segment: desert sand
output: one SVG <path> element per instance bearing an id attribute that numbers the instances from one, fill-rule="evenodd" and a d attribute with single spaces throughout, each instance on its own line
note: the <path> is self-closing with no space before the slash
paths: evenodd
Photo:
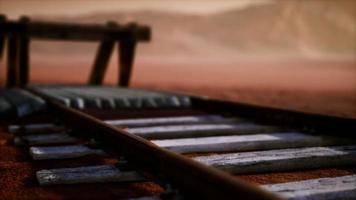
<path id="1" fill-rule="evenodd" d="M 43 15 L 31 16 L 35 20 L 42 20 L 87 23 L 105 23 L 110 20 L 123 24 L 132 21 L 152 26 L 152 42 L 138 45 L 132 80 L 132 87 L 165 90 L 211 96 L 216 98 L 295 110 L 356 118 L 356 22 L 355 1 L 341 0 L 337 2 L 320 0 L 310 1 L 276 1 L 272 0 L 242 8 L 234 8 L 217 13 L 205 14 L 193 14 L 144 10 L 128 12 L 99 12 L 73 16 L 47 16 Z M 31 83 L 86 83 L 94 57 L 97 43 L 36 41 L 31 42 Z M 115 84 L 117 80 L 117 50 L 114 51 L 104 84 Z M 4 83 L 5 66 L 6 58 L 0 65 L 0 82 Z"/>
<path id="2" fill-rule="evenodd" d="M 131 83 L 132 87 L 169 91 L 208 96 L 214 98 L 247 103 L 321 114 L 356 118 L 356 62 L 352 60 L 308 60 L 304 59 L 242 61 L 238 62 L 207 62 L 201 61 L 169 62 L 160 62 L 146 61 L 138 59 L 135 64 Z M 90 59 L 64 61 L 60 59 L 41 59 L 34 57 L 32 60 L 31 83 L 48 84 L 62 83 L 75 84 L 86 84 L 92 60 Z M 107 72 L 104 84 L 116 85 L 118 73 L 116 60 L 114 56 Z"/>

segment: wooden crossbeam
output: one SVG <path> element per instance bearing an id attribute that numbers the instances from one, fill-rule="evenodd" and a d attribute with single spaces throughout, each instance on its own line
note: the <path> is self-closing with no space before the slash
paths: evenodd
<path id="1" fill-rule="evenodd" d="M 108 27 L 104 25 L 92 24 L 61 23 L 47 22 L 32 21 L 26 24 L 22 24 L 15 21 L 6 21 L 4 22 L 0 22 L 1 29 L 0 32 L 10 34 L 22 32 L 26 30 L 28 35 L 32 38 L 38 39 L 59 40 L 91 41 L 97 41 L 109 36 L 111 38 L 117 40 L 121 40 L 126 37 L 127 33 L 131 33 L 134 31 L 134 37 L 139 41 L 150 41 L 150 27 L 142 25 L 138 26 L 134 29 L 129 25 L 125 25 L 116 27 Z"/>

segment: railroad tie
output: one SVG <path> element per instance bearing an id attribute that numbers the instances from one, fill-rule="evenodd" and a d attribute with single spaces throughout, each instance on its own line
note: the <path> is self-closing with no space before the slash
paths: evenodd
<path id="1" fill-rule="evenodd" d="M 291 200 L 327 200 L 352 199 L 356 199 L 356 175 L 348 175 L 350 176 L 345 176 L 330 178 L 325 178 L 313 179 L 302 181 L 275 184 L 265 185 L 261 187 L 271 192 L 276 193 L 282 197 Z"/>
<path id="2" fill-rule="evenodd" d="M 271 132 L 279 130 L 280 128 L 269 126 L 260 125 L 252 123 L 244 122 L 239 123 L 232 123 L 210 124 L 205 124 L 183 125 L 173 125 L 157 126 L 134 128 L 128 128 L 127 131 L 133 134 L 149 139 L 163 139 L 182 138 L 201 137 L 212 136 L 225 135 L 223 136 L 230 135 L 255 134 L 258 133 Z"/>
<path id="3" fill-rule="evenodd" d="M 41 186 L 51 185 L 66 184 L 93 183 L 106 182 L 129 182 L 144 181 L 145 178 L 134 171 L 125 171 L 123 172 L 114 166 L 110 165 L 98 165 L 96 166 L 90 166 L 71 168 L 49 169 L 41 170 L 36 172 L 36 176 L 38 181 Z"/>
<path id="4" fill-rule="evenodd" d="M 210 137 L 190 138 L 155 140 L 150 141 L 157 145 L 179 153 L 208 152 L 218 152 L 241 151 L 248 151 L 263 150 L 287 148 L 307 147 L 349 144 L 356 141 L 339 138 L 316 136 L 310 135 L 298 132 L 283 132 L 281 133 L 271 133 L 247 135 L 219 136 Z"/>
<path id="5" fill-rule="evenodd" d="M 60 146 L 40 147 L 30 147 L 29 151 L 31 156 L 34 160 L 40 160 L 59 159 L 75 158 L 82 157 L 88 155 L 105 155 L 105 153 L 103 150 L 90 148 L 84 145 L 68 145 L 66 146 Z"/>
<path id="6" fill-rule="evenodd" d="M 282 149 L 277 150 L 261 151 L 237 153 L 220 154 L 216 155 L 195 157 L 194 159 L 199 162 L 209 165 L 228 172 L 236 174 L 269 172 L 280 171 L 302 170 L 326 167 L 333 167 L 349 165 L 356 165 L 356 145 L 351 145 L 349 146 L 314 147 L 306 148 Z"/>
<path id="7" fill-rule="evenodd" d="M 60 133 L 62 132 L 58 133 L 40 134 L 25 135 L 16 137 L 15 136 L 14 142 L 15 144 L 19 144 L 19 145 L 23 144 L 34 145 L 42 145 L 57 144 L 61 144 L 74 143 L 78 140 L 76 138 L 72 137 L 66 133 Z"/>
<path id="8" fill-rule="evenodd" d="M 222 116 L 218 115 L 199 115 L 195 116 L 179 116 L 165 117 L 143 118 L 127 119 L 109 120 L 105 120 L 105 122 L 111 125 L 118 126 L 125 125 L 123 126 L 134 127 L 145 127 L 149 126 L 168 125 L 173 125 L 182 124 L 180 125 L 189 124 L 205 124 L 226 123 L 230 123 L 238 121 L 241 121 L 241 119 L 233 118 L 226 118 Z"/>
<path id="9" fill-rule="evenodd" d="M 65 129 L 65 127 L 61 126 L 51 123 L 42 123 L 38 124 L 34 124 L 18 125 L 10 125 L 8 126 L 8 130 L 9 132 L 14 134 L 21 133 L 31 134 L 32 132 L 33 134 L 40 133 L 46 133 L 51 132 L 64 131 Z"/>
<path id="10" fill-rule="evenodd" d="M 118 119 L 104 120 L 104 122 L 114 126 L 127 126 L 131 128 L 140 127 L 145 127 L 161 125 L 174 125 L 197 124 L 211 124 L 230 123 L 237 122 L 243 120 L 236 118 L 226 118 L 222 116 L 218 115 L 203 115 L 191 116 L 182 116 L 162 117 L 146 118 L 124 119 Z M 51 123 L 41 123 L 39 124 L 15 125 L 9 125 L 8 129 L 10 133 L 17 133 L 21 132 L 26 133 L 37 133 L 54 131 L 63 130 L 64 127 Z"/>

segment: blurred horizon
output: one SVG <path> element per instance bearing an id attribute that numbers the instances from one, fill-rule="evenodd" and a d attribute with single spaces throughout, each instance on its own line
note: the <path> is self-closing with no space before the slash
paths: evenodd
<path id="1" fill-rule="evenodd" d="M 14 19 L 18 18 L 23 15 L 40 16 L 48 17 L 53 16 L 58 17 L 87 15 L 100 13 L 115 12 L 149 11 L 155 12 L 158 11 L 172 12 L 201 15 L 222 12 L 234 9 L 242 9 L 252 5 L 256 5 L 267 4 L 274 1 L 272 0 L 237 0 L 239 1 L 231 0 L 226 0 L 222 1 L 214 0 L 172 0 L 168 1 L 164 0 L 99 0 L 72 0 L 56 1 L 56 2 L 49 0 L 0 0 L 1 12 L 6 14 L 9 18 Z"/>
<path id="2" fill-rule="evenodd" d="M 141 46 L 139 56 L 152 59 L 158 55 L 160 60 L 163 56 L 173 60 L 178 57 L 178 59 L 208 57 L 213 60 L 231 60 L 258 57 L 264 59 L 283 58 L 338 59 L 355 59 L 356 49 L 356 2 L 347 0 L 334 1 L 330 0 L 320 0 L 302 1 L 290 0 L 282 1 L 278 0 L 230 1 L 203 0 L 183 1 L 164 1 L 160 0 L 148 1 L 136 0 L 130 1 L 124 0 L 118 1 L 106 0 L 102 1 L 92 0 L 87 1 L 77 0 L 55 2 L 46 0 L 19 0 L 15 1 L 1 0 L 0 12 L 16 19 L 23 15 L 28 15 L 34 20 L 41 20 L 84 23 L 98 23 L 103 24 L 110 20 L 123 24 L 134 21 L 142 24 L 146 24 L 152 27 L 153 37 L 149 45 Z M 58 54 L 57 49 L 34 44 L 34 50 L 43 53 L 49 53 Z M 71 51 L 76 54 L 87 53 L 81 45 L 72 45 Z M 63 51 L 64 44 L 59 46 L 59 51 Z"/>
<path id="3" fill-rule="evenodd" d="M 132 80 L 132 85 L 136 87 L 186 92 L 231 100 L 237 100 L 252 103 L 319 112 L 327 112 L 343 116 L 356 116 L 356 1 L 348 0 L 335 1 L 331 0 L 252 0 L 227 1 L 209 0 L 175 0 L 171 1 L 157 0 L 148 1 L 142 0 L 99 1 L 93 0 L 66 0 L 62 1 L 36 0 L 0 0 L 0 12 L 15 20 L 22 15 L 28 15 L 33 20 L 41 20 L 62 22 L 95 23 L 105 24 L 109 20 L 124 24 L 132 21 L 152 27 L 152 42 L 138 44 Z M 86 83 L 98 44 L 92 43 L 40 41 L 36 40 L 31 43 L 31 83 Z M 117 80 L 117 49 L 114 50 L 105 79 L 105 84 L 115 84 Z M 6 59 L 1 62 L 0 74 L 0 83 L 4 82 L 5 67 Z"/>

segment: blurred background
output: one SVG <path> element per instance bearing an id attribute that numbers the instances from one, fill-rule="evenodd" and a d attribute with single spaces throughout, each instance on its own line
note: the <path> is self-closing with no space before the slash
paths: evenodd
<path id="1" fill-rule="evenodd" d="M 135 87 L 164 90 L 202 95 L 228 100 L 295 110 L 356 118 L 356 1 L 352 0 L 181 0 L 66 0 L 59 1 L 42 0 L 0 0 L 0 13 L 5 14 L 11 19 L 17 19 L 24 14 L 35 20 L 86 23 L 105 23 L 110 20 L 123 24 L 133 21 L 151 26 L 153 35 L 151 42 L 138 44 L 131 86 Z M 41 41 L 37 40 L 31 42 L 31 70 L 30 79 L 31 83 L 86 83 L 98 44 L 94 43 Z M 105 84 L 115 84 L 117 80 L 117 52 L 114 52 L 105 79 Z M 4 84 L 6 59 L 1 62 L 0 71 L 0 84 Z"/>

